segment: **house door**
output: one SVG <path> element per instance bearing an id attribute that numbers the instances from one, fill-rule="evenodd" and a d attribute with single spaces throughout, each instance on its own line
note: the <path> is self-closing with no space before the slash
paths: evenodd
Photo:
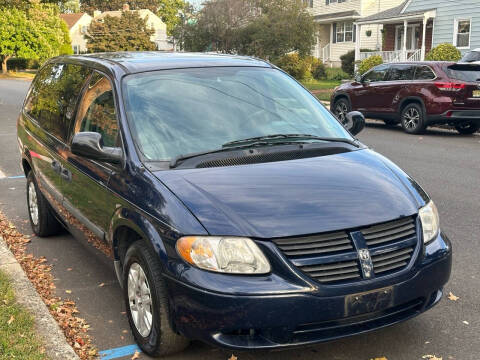
<path id="1" fill-rule="evenodd" d="M 420 38 L 419 29 L 419 25 L 407 25 L 407 37 L 406 46 L 407 50 L 415 50 L 420 48 L 418 46 Z M 396 26 L 395 46 L 395 50 L 403 50 L 404 34 L 404 27 L 405 26 L 401 25 Z"/>

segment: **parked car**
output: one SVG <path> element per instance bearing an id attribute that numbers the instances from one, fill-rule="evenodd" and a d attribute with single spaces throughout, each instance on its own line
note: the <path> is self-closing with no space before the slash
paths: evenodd
<path id="1" fill-rule="evenodd" d="M 420 186 L 394 164 L 359 141 L 312 95 L 291 77 L 266 62 L 244 57 L 212 55 L 144 53 L 119 53 L 57 57 L 41 67 L 28 93 L 18 121 L 18 141 L 27 182 L 27 202 L 33 231 L 39 236 L 53 235 L 63 226 L 112 255 L 134 337 L 144 352 L 155 357 L 181 351 L 191 338 L 230 349 L 266 349 L 311 344 L 378 329 L 414 317 L 439 303 L 451 269 L 451 244 L 440 228 L 437 208 Z M 355 134 L 363 128 L 364 116 L 354 112 L 346 115 L 346 122 Z"/>
<path id="2" fill-rule="evenodd" d="M 446 124 L 453 126 L 462 134 L 472 134 L 480 129 L 480 66 L 467 64 L 457 64 L 449 62 L 409 62 L 384 64 L 375 67 L 366 73 L 356 77 L 355 81 L 341 85 L 333 92 L 331 100 L 331 110 L 342 120 L 350 110 L 357 110 L 363 112 L 365 116 L 376 119 L 380 119 L 389 125 L 400 123 L 405 132 L 412 134 L 421 134 L 429 125 Z"/>
<path id="3" fill-rule="evenodd" d="M 469 63 L 480 64 L 480 48 L 477 48 L 473 50 L 465 53 L 465 54 L 462 58 L 459 63 Z"/>

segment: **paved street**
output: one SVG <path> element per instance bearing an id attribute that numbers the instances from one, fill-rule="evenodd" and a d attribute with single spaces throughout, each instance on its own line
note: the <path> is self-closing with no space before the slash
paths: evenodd
<path id="1" fill-rule="evenodd" d="M 435 129 L 422 136 L 414 136 L 403 133 L 400 128 L 388 128 L 381 123 L 373 122 L 358 136 L 362 141 L 394 161 L 418 181 L 435 201 L 440 212 L 441 225 L 452 241 L 454 250 L 453 274 L 444 292 L 451 292 L 460 297 L 456 303 L 445 298 L 439 305 L 430 311 L 410 321 L 379 331 L 339 341 L 318 345 L 314 347 L 284 351 L 235 353 L 239 360 L 256 359 L 368 360 L 372 358 L 385 356 L 390 360 L 419 360 L 428 353 L 447 360 L 478 360 L 480 351 L 480 220 L 480 136 L 460 136 L 455 132 Z M 53 266 L 58 295 L 72 297 L 77 303 L 80 313 L 92 327 L 91 334 L 98 349 L 105 350 L 134 344 L 124 312 L 124 307 L 120 289 L 116 281 L 112 265 L 96 250 L 66 234 L 46 239 L 33 238 L 28 250 L 39 256 L 45 256 Z M 18 162 L 19 157 L 16 139 L 16 117 L 30 82 L 17 80 L 0 80 L 0 210 L 8 216 L 23 233 L 32 234 L 28 219 L 25 197 L 25 179 L 16 176 L 23 175 Z M 225 360 L 232 352 L 215 349 L 195 341 L 185 352 L 169 359 Z M 72 294 L 66 295 L 65 290 L 71 290 Z"/>

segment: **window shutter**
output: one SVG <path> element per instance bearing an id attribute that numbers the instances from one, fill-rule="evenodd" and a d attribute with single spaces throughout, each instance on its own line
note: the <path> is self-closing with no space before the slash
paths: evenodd
<path id="1" fill-rule="evenodd" d="M 356 42 L 356 26 L 354 23 L 353 28 L 353 42 Z"/>
<path id="2" fill-rule="evenodd" d="M 332 43 L 336 43 L 337 41 L 336 42 L 336 37 L 337 23 L 333 23 L 333 34 Z"/>

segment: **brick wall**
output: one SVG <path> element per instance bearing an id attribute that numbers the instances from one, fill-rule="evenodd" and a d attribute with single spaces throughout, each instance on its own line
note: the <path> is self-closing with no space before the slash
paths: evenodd
<path id="1" fill-rule="evenodd" d="M 403 23 L 396 24 L 385 24 L 383 30 L 384 28 L 384 36 L 383 51 L 391 51 L 395 50 L 395 37 L 396 29 L 395 31 L 397 25 L 403 25 Z M 429 21 L 427 24 L 426 33 L 426 44 L 425 42 L 426 49 L 426 53 L 430 52 L 432 45 L 432 41 L 433 21 Z M 415 24 L 419 24 L 418 30 L 419 34 L 418 48 L 421 48 L 423 31 L 423 26 L 420 22 Z"/>

